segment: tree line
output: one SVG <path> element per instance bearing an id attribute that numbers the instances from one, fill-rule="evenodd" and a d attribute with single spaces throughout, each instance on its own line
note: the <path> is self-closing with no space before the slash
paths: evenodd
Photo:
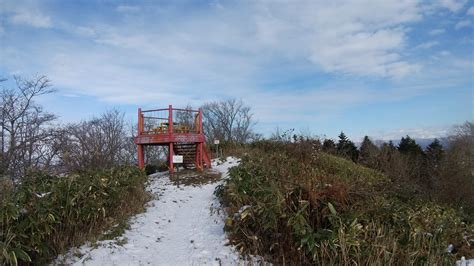
<path id="1" fill-rule="evenodd" d="M 474 179 L 472 173 L 473 166 L 474 136 L 474 123 L 466 122 L 461 125 L 455 126 L 452 133 L 448 138 L 447 146 L 443 147 L 439 139 L 434 139 L 424 150 L 414 139 L 409 136 L 402 137 L 397 146 L 391 141 L 377 144 L 366 135 L 363 139 L 359 148 L 342 132 L 338 137 L 337 143 L 331 139 L 325 139 L 321 144 L 321 151 L 342 157 L 371 168 L 376 169 L 384 173 L 393 180 L 401 188 L 397 191 L 403 192 L 398 196 L 410 198 L 427 198 L 440 201 L 452 205 L 465 208 L 469 213 L 474 213 Z"/>
<path id="2" fill-rule="evenodd" d="M 359 147 L 342 132 L 338 136 L 337 140 L 327 138 L 321 139 L 307 134 L 294 134 L 294 129 L 286 130 L 277 129 L 271 136 L 270 140 L 281 142 L 304 144 L 317 150 L 353 161 L 353 162 L 382 172 L 392 180 L 397 187 L 392 189 L 400 196 L 409 199 L 423 199 L 434 200 L 454 206 L 461 207 L 468 213 L 474 214 L 474 178 L 472 169 L 474 169 L 474 123 L 468 121 L 461 125 L 454 126 L 451 133 L 447 138 L 446 145 L 444 147 L 439 139 L 435 139 L 423 149 L 411 136 L 402 137 L 396 146 L 393 141 L 375 143 L 369 136 L 364 136 Z"/>
<path id="3" fill-rule="evenodd" d="M 58 122 L 58 117 L 44 109 L 36 100 L 40 97 L 55 92 L 51 85 L 51 81 L 45 76 L 39 76 L 28 79 L 17 76 L 13 76 L 13 87 L 7 85 L 6 79 L 0 79 L 0 177 L 7 177 L 14 181 L 18 181 L 29 171 L 45 171 L 55 174 L 60 174 L 90 170 L 98 170 L 119 165 L 135 165 L 137 160 L 136 146 L 133 141 L 137 131 L 136 126 L 125 122 L 124 113 L 116 109 L 109 110 L 99 115 L 83 121 L 63 125 Z M 224 142 L 248 142 L 257 135 L 253 132 L 254 120 L 250 108 L 240 100 L 228 99 L 229 100 L 209 102 L 203 105 L 204 132 L 208 140 L 218 139 Z M 146 149 L 146 157 L 150 163 L 158 164 L 167 158 L 163 154 L 167 149 Z M 181 112 L 177 117 L 179 123 L 192 123 L 193 117 L 187 112 Z"/>

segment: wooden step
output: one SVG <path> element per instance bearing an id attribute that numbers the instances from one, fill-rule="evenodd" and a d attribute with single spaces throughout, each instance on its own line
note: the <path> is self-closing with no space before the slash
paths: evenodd
<path id="1" fill-rule="evenodd" d="M 194 143 L 175 143 L 174 146 L 174 154 L 183 156 L 183 166 L 186 167 L 191 167 L 195 166 L 196 154 L 196 144 Z"/>

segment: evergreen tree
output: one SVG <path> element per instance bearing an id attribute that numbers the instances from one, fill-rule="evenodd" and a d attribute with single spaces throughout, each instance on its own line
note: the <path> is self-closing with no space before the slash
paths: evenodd
<path id="1" fill-rule="evenodd" d="M 338 137 L 339 137 L 339 140 L 336 146 L 338 154 L 343 157 L 350 159 L 354 161 L 357 161 L 358 156 L 358 152 L 357 148 L 353 142 L 348 139 L 346 135 L 342 132 L 341 133 Z"/>
<path id="2" fill-rule="evenodd" d="M 360 163 L 370 167 L 376 168 L 377 164 L 377 158 L 379 151 L 378 147 L 372 142 L 368 136 L 365 136 L 361 144 L 360 148 L 359 157 L 359 161 Z"/>
<path id="3" fill-rule="evenodd" d="M 438 139 L 435 139 L 426 149 L 426 153 L 425 170 L 424 172 L 425 180 L 429 181 L 426 184 L 431 188 L 437 185 L 440 181 L 441 167 L 442 160 L 444 156 L 444 151 L 442 146 Z"/>
<path id="4" fill-rule="evenodd" d="M 334 154 L 336 150 L 336 146 L 333 140 L 331 139 L 325 139 L 323 143 L 323 151 L 327 153 Z"/>
<path id="5" fill-rule="evenodd" d="M 421 147 L 417 144 L 415 140 L 411 138 L 407 135 L 408 136 L 402 138 L 398 146 L 398 150 L 401 154 L 407 168 L 407 177 L 410 183 L 417 184 L 418 189 L 424 188 L 428 188 L 432 186 L 432 180 L 428 174 L 426 162 L 425 155 Z"/>
<path id="6" fill-rule="evenodd" d="M 392 150 L 396 150 L 397 149 L 394 144 L 392 140 L 390 140 L 388 144 L 388 147 Z M 386 143 L 383 144 L 386 145 Z"/>
<path id="7" fill-rule="evenodd" d="M 400 142 L 398 146 L 398 149 L 400 153 L 410 155 L 423 155 L 424 153 L 421 147 L 417 144 L 415 140 L 411 138 L 407 135 L 406 137 L 402 137 Z"/>
<path id="8" fill-rule="evenodd" d="M 430 167 L 438 167 L 439 163 L 440 163 L 444 153 L 443 147 L 438 139 L 436 139 L 427 147 L 426 151 L 426 155 L 428 163 Z"/>
<path id="9" fill-rule="evenodd" d="M 337 144 L 337 149 L 338 151 L 343 150 L 344 146 L 348 144 L 349 140 L 346 135 L 342 132 L 341 132 L 339 136 L 338 135 L 339 140 Z"/>

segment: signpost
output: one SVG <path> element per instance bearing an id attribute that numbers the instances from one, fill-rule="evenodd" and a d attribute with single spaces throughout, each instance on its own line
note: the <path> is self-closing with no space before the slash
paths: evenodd
<path id="1" fill-rule="evenodd" d="M 216 139 L 214 141 L 214 145 L 216 145 L 216 150 L 217 156 L 215 157 L 219 157 L 219 151 L 218 147 L 219 147 L 220 140 Z"/>
<path id="2" fill-rule="evenodd" d="M 183 163 L 183 156 L 181 155 L 173 155 L 173 163 Z"/>

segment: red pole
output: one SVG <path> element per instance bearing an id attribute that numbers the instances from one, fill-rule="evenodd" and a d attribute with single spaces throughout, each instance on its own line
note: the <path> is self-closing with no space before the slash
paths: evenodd
<path id="1" fill-rule="evenodd" d="M 169 168 L 170 174 L 173 174 L 174 170 L 173 157 L 174 153 L 173 148 L 173 144 L 171 141 L 169 144 Z M 169 109 L 168 126 L 168 132 L 171 134 L 173 134 L 173 114 L 172 105 L 169 105 Z"/>
<path id="2" fill-rule="evenodd" d="M 199 164 L 201 169 L 203 169 L 203 142 L 199 143 Z M 202 114 L 202 108 L 199 108 L 199 133 L 202 134 L 203 134 Z"/>
<path id="3" fill-rule="evenodd" d="M 173 112 L 172 105 L 169 105 L 169 116 L 168 120 L 169 126 L 169 133 L 173 133 Z"/>
<path id="4" fill-rule="evenodd" d="M 203 130 L 202 119 L 202 108 L 199 108 L 199 133 L 202 134 L 203 134 Z"/>
<path id="5" fill-rule="evenodd" d="M 143 145 L 140 145 L 139 143 L 138 148 L 138 162 L 139 168 L 143 169 L 145 166 L 144 153 L 144 149 Z"/>
<path id="6" fill-rule="evenodd" d="M 143 117 L 142 113 L 141 108 L 138 108 L 138 135 L 141 135 L 143 131 Z"/>
<path id="7" fill-rule="evenodd" d="M 138 165 L 142 170 L 145 166 L 144 153 L 144 150 L 143 145 L 139 144 L 138 145 L 137 149 L 138 153 Z M 140 136 L 142 134 L 143 130 L 143 118 L 141 110 L 141 108 L 138 108 L 138 129 L 137 127 L 138 132 L 138 136 Z"/>
<path id="8" fill-rule="evenodd" d="M 169 143 L 169 168 L 170 174 L 173 174 L 174 170 L 173 157 L 174 154 L 173 149 L 173 143 Z"/>
<path id="9" fill-rule="evenodd" d="M 200 143 L 199 146 L 200 151 L 199 152 L 199 162 L 201 170 L 203 170 L 203 143 Z"/>
<path id="10" fill-rule="evenodd" d="M 196 169 L 199 169 L 199 145 L 200 144 L 196 143 L 195 152 L 196 152 L 195 161 L 195 165 Z"/>

